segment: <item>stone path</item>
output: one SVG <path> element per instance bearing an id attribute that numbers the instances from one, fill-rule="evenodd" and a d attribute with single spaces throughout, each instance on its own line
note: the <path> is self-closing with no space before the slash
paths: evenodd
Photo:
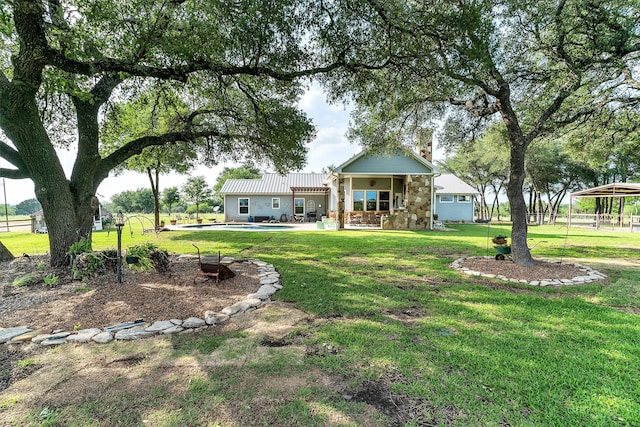
<path id="1" fill-rule="evenodd" d="M 116 340 L 132 340 L 162 334 L 189 333 L 197 329 L 222 324 L 232 317 L 252 311 L 270 302 L 272 295 L 282 288 L 279 274 L 273 265 L 257 260 L 249 260 L 258 267 L 260 287 L 255 293 L 247 295 L 245 299 L 223 309 L 219 312 L 205 311 L 202 318 L 172 319 L 157 321 L 151 324 L 146 323 L 141 320 L 125 322 L 102 329 L 96 328 L 85 329 L 71 332 L 62 330 L 58 330 L 48 333 L 25 326 L 21 326 L 9 328 L 0 328 L 0 344 L 7 343 L 33 342 L 46 346 L 53 346 L 68 343 L 85 343 L 89 342 L 106 343 Z"/>

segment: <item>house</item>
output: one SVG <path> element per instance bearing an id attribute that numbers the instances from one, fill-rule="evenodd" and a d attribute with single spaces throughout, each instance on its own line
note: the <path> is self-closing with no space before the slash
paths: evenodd
<path id="1" fill-rule="evenodd" d="M 266 173 L 259 179 L 228 179 L 220 190 L 224 197 L 226 221 L 311 221 L 325 217 L 333 218 L 340 228 L 347 226 L 375 226 L 391 229 L 419 229 L 432 228 L 434 199 L 434 179 L 439 170 L 430 162 L 431 146 L 430 140 L 426 146 L 415 150 L 399 149 L 391 155 L 382 155 L 363 151 L 345 162 L 328 174 L 306 173 L 293 173 L 285 175 Z"/>
<path id="2" fill-rule="evenodd" d="M 259 179 L 228 179 L 220 190 L 224 197 L 226 221 L 314 221 L 325 217 L 334 219 L 339 228 L 373 226 L 388 229 L 433 229 L 433 214 L 437 212 L 441 219 L 460 221 L 473 221 L 473 198 L 476 194 L 475 190 L 454 176 L 443 175 L 441 179 L 438 169 L 431 163 L 431 140 L 429 136 L 425 144 L 416 144 L 415 150 L 398 149 L 390 155 L 377 154 L 366 151 L 360 152 L 327 174 L 309 173 L 292 173 L 285 175 L 266 173 Z M 439 211 L 436 202 L 437 189 L 442 192 L 443 207 Z M 455 212 L 454 208 L 461 208 L 463 212 Z M 449 199 L 454 201 L 451 206 L 447 205 Z"/>
<path id="3" fill-rule="evenodd" d="M 296 219 L 300 222 L 319 219 L 326 214 L 329 188 L 323 183 L 327 177 L 327 173 L 290 173 L 286 175 L 282 175 L 275 173 L 265 173 L 260 179 L 229 179 L 225 182 L 220 191 L 224 198 L 224 207 L 225 221 L 251 221 L 255 222 L 274 221 L 287 222 Z"/>
<path id="4" fill-rule="evenodd" d="M 329 216 L 336 219 L 340 227 L 349 226 L 381 226 L 386 229 L 419 229 L 432 228 L 434 178 L 439 172 L 431 162 L 431 144 L 430 139 L 426 146 L 417 145 L 415 151 L 400 148 L 390 155 L 375 154 L 363 151 L 336 168 L 325 181 L 330 188 Z"/>
<path id="5" fill-rule="evenodd" d="M 453 174 L 442 174 L 435 177 L 434 181 L 436 190 L 435 208 L 435 212 L 438 216 L 439 221 L 460 222 L 474 222 L 474 204 L 475 198 L 479 193 L 472 187 Z"/>

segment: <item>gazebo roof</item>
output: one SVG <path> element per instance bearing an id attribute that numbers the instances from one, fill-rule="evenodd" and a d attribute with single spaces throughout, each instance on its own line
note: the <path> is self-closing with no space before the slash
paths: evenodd
<path id="1" fill-rule="evenodd" d="M 640 196 L 640 183 L 613 183 L 587 189 L 576 192 L 570 194 L 570 197 L 621 197 Z"/>

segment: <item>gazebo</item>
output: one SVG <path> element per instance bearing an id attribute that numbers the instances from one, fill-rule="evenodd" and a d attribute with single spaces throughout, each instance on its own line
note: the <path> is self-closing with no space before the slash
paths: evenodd
<path id="1" fill-rule="evenodd" d="M 596 198 L 600 197 L 617 198 L 640 196 L 640 183 L 613 183 L 587 189 L 572 193 L 569 194 L 568 226 L 571 227 L 572 208 L 573 198 L 582 197 L 587 197 Z M 633 225 L 640 225 L 640 216 L 631 216 L 630 226 L 633 231 Z M 601 215 L 595 215 L 595 229 L 599 228 L 601 220 Z M 622 227 L 623 225 L 623 212 L 620 212 L 618 221 Z"/>

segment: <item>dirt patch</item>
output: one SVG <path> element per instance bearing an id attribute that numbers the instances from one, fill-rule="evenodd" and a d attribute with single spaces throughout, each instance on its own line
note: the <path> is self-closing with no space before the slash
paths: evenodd
<path id="1" fill-rule="evenodd" d="M 519 265 L 509 260 L 497 260 L 490 258 L 467 258 L 459 265 L 470 270 L 489 274 L 502 275 L 510 279 L 533 281 L 534 280 L 551 280 L 556 279 L 560 280 L 565 279 L 570 280 L 578 276 L 584 276 L 585 272 L 580 268 L 571 264 L 563 264 L 541 260 L 535 260 L 533 266 L 527 267 Z"/>
<path id="2" fill-rule="evenodd" d="M 366 381 L 351 395 L 347 395 L 348 399 L 369 404 L 391 419 L 392 426 L 401 426 L 409 424 L 420 426 L 444 426 L 453 425 L 461 420 L 466 418 L 466 414 L 458 410 L 452 405 L 447 405 L 443 408 L 437 408 L 422 398 L 410 398 L 402 393 L 394 392 L 389 381 Z"/>
<path id="3" fill-rule="evenodd" d="M 202 282 L 202 276 L 198 278 L 199 283 L 195 285 L 194 280 L 199 270 L 197 258 L 172 256 L 170 271 L 162 274 L 153 270 L 142 272 L 124 269 L 122 284 L 116 283 L 116 274 L 107 274 L 84 281 L 74 281 L 67 270 L 52 271 L 42 267 L 48 265 L 48 259 L 43 256 L 25 258 L 19 258 L 8 263 L 0 264 L 2 270 L 0 300 L 0 327 L 12 327 L 24 325 L 47 332 L 57 329 L 71 330 L 97 327 L 102 328 L 125 321 L 142 319 L 146 322 L 194 317 L 202 318 L 206 310 L 217 311 L 243 299 L 249 294 L 257 291 L 260 285 L 257 267 L 251 263 L 238 261 L 228 265 L 237 275 L 217 284 L 212 281 Z M 54 274 L 59 277 L 55 286 L 48 286 L 42 280 L 34 285 L 19 287 L 13 285 L 14 279 L 28 274 L 47 275 Z"/>

